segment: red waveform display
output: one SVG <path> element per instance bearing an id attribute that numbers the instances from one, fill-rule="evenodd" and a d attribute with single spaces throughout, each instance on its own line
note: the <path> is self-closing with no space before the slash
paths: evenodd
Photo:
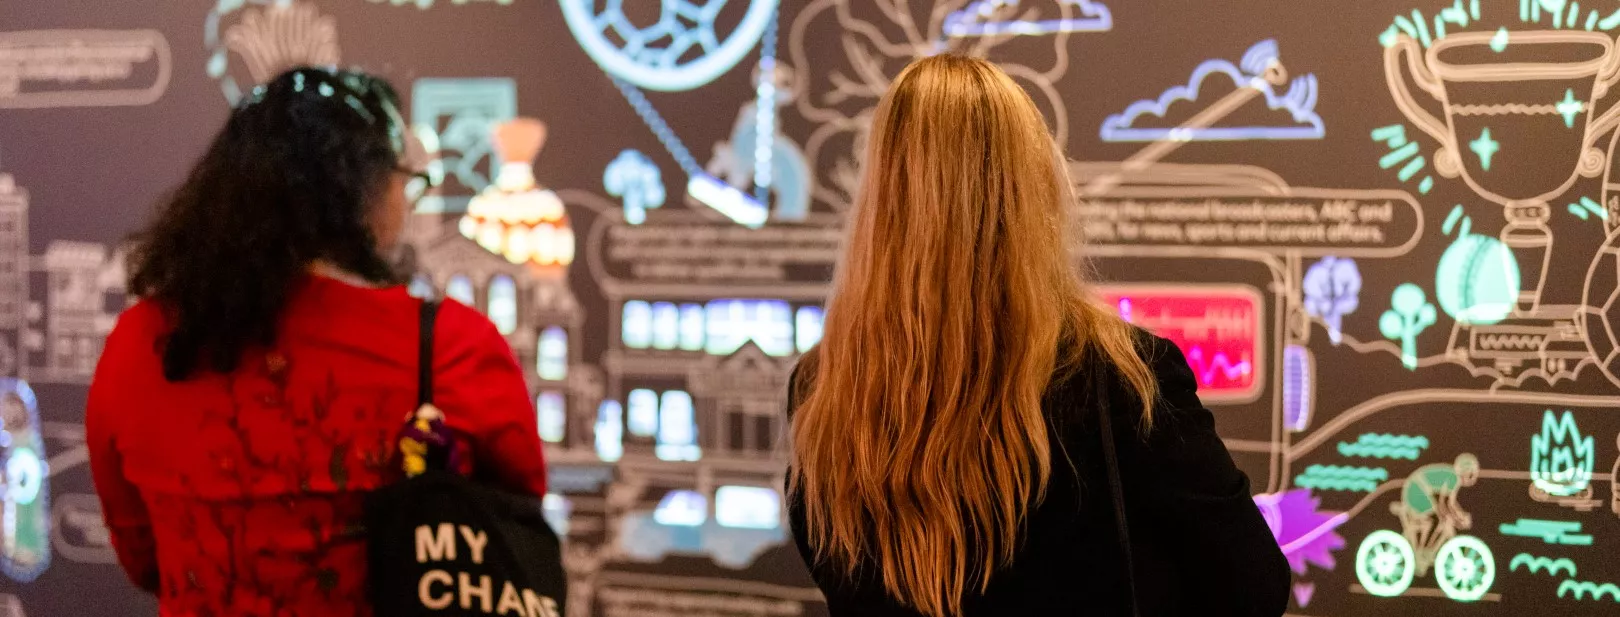
<path id="1" fill-rule="evenodd" d="M 1129 285 L 1103 285 L 1100 298 L 1116 309 L 1122 318 L 1175 343 L 1184 353 L 1200 384 L 1200 396 L 1206 401 L 1248 401 L 1258 396 L 1264 373 L 1264 354 L 1261 295 L 1255 288 L 1239 285 L 1207 286 Z"/>

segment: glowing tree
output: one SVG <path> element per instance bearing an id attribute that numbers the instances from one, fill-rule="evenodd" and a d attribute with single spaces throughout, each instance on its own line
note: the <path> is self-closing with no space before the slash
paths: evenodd
<path id="1" fill-rule="evenodd" d="M 1321 319 L 1326 326 L 1330 340 L 1336 345 L 1341 341 L 1342 316 L 1353 312 L 1359 307 L 1359 294 L 1362 284 L 1362 277 L 1356 264 L 1352 259 L 1327 256 L 1307 270 L 1303 280 L 1304 303 L 1307 314 Z"/>
<path id="2" fill-rule="evenodd" d="M 1379 324 L 1381 333 L 1387 338 L 1401 341 L 1403 364 L 1409 369 L 1416 369 L 1416 338 L 1419 333 L 1437 321 L 1437 311 L 1434 305 L 1428 302 L 1424 291 L 1415 284 L 1405 283 L 1394 289 L 1391 298 L 1391 309 L 1382 314 Z"/>

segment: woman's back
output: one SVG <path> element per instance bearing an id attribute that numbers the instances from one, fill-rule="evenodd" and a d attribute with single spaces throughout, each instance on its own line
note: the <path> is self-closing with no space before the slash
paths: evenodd
<path id="1" fill-rule="evenodd" d="M 201 372 L 189 379 L 171 382 L 163 374 L 159 343 L 172 326 L 159 302 L 143 301 L 125 313 L 110 336 L 90 392 L 86 428 L 96 482 L 121 562 L 135 582 L 159 594 L 163 615 L 367 615 L 365 546 L 361 518 L 364 496 L 392 476 L 398 430 L 416 404 L 418 301 L 399 288 L 373 289 L 312 275 L 292 290 L 279 323 L 276 345 L 248 349 L 232 372 Z M 544 494 L 545 476 L 534 418 L 519 369 L 504 341 L 485 318 L 460 304 L 446 303 L 436 324 L 436 399 L 452 427 L 472 438 L 478 467 L 511 489 Z"/>
<path id="2" fill-rule="evenodd" d="M 1214 615 L 1280 615 L 1287 606 L 1288 566 L 1253 502 L 1247 478 L 1236 469 L 1214 429 L 1213 416 L 1197 401 L 1195 380 L 1181 352 L 1166 340 L 1141 332 L 1142 354 L 1157 378 L 1162 399 L 1156 410 L 1153 430 L 1146 436 L 1139 434 L 1140 406 L 1112 369 L 1102 364 L 1108 391 L 1093 396 L 1092 371 L 1077 372 L 1052 385 L 1043 403 L 1054 462 L 1044 499 L 1034 504 L 1019 531 L 1021 541 L 1009 565 L 995 570 L 984 593 L 970 593 L 963 598 L 962 616 L 1129 615 L 1125 559 L 1115 518 L 1099 424 L 1100 400 L 1107 399 L 1127 507 L 1138 614 L 1143 616 Z M 789 497 L 794 536 L 835 617 L 918 617 L 923 614 L 890 597 L 883 586 L 881 567 L 867 560 L 851 571 L 817 562 L 807 534 L 800 494 Z M 809 377 L 795 373 L 794 382 Z"/>

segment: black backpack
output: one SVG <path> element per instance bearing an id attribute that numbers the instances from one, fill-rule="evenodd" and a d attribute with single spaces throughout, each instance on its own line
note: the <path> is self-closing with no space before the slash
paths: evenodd
<path id="1" fill-rule="evenodd" d="M 377 617 L 516 615 L 524 617 L 564 617 L 568 581 L 561 563 L 560 541 L 543 517 L 540 499 L 510 493 L 477 483 L 448 469 L 443 456 L 430 456 L 426 470 L 380 488 L 367 498 L 366 515 L 371 598 Z M 438 304 L 425 300 L 421 310 L 419 408 L 432 402 L 433 330 Z"/>

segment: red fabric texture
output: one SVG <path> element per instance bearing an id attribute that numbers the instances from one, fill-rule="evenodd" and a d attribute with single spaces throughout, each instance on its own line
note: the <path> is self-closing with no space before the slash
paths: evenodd
<path id="1" fill-rule="evenodd" d="M 269 617 L 369 616 L 362 509 L 366 493 L 397 476 L 395 436 L 417 401 L 418 302 L 401 288 L 370 289 L 312 276 L 289 299 L 274 349 L 249 350 L 232 374 L 202 373 L 177 384 L 163 379 L 158 347 L 169 326 L 165 312 L 153 302 L 140 302 L 123 314 L 110 335 L 90 389 L 86 426 L 93 475 L 120 563 L 133 582 L 157 594 L 164 617 L 264 616 Z M 452 429 L 470 441 L 474 474 L 509 490 L 544 495 L 546 477 L 535 413 L 520 369 L 504 339 L 482 314 L 449 300 L 440 311 L 435 332 L 435 399 Z"/>

